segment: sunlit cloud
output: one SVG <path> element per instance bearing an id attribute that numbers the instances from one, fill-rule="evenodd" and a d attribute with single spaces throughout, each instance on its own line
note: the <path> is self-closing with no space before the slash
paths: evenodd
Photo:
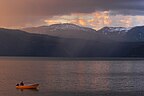
<path id="1" fill-rule="evenodd" d="M 96 29 L 98 29 L 104 26 L 107 26 L 111 24 L 111 21 L 109 17 L 109 12 L 107 11 L 103 11 L 105 12 L 95 12 L 91 14 L 75 14 L 60 16 L 55 16 L 46 20 L 44 20 L 45 23 L 49 25 L 53 24 L 62 23 L 73 23 L 81 26 L 90 27 Z"/>
<path id="2" fill-rule="evenodd" d="M 89 14 L 75 14 L 67 15 L 59 16 L 55 16 L 51 18 L 46 19 L 44 22 L 48 25 L 60 23 L 72 23 L 80 26 L 89 27 L 97 30 L 101 29 L 101 28 L 106 26 L 111 27 L 131 27 L 140 25 L 144 25 L 144 16 L 135 16 L 125 15 L 127 16 L 123 15 L 111 15 L 109 11 L 98 11 L 100 12 L 96 12 Z"/>
<path id="3" fill-rule="evenodd" d="M 138 25 L 136 26 L 139 26 L 144 25 L 144 16 L 137 16 L 133 19 L 135 20 L 134 23 Z"/>
<path id="4" fill-rule="evenodd" d="M 132 18 L 128 17 L 126 17 L 121 20 L 119 21 L 126 27 L 131 27 L 132 25 Z"/>
<path id="5" fill-rule="evenodd" d="M 86 26 L 86 23 L 84 19 L 79 19 L 78 22 L 80 25 L 85 26 Z"/>
<path id="6" fill-rule="evenodd" d="M 142 25 L 144 24 L 142 21 L 144 17 L 144 0 L 93 0 L 0 0 L 0 26 L 10 28 L 10 27 L 14 28 L 21 27 L 28 27 L 41 25 L 46 24 L 51 25 L 49 24 L 62 23 L 72 23 L 77 24 L 83 26 L 90 27 L 96 29 L 98 29 L 104 26 L 128 26 L 126 27 L 137 25 Z M 129 19 L 124 19 L 127 18 Z"/>

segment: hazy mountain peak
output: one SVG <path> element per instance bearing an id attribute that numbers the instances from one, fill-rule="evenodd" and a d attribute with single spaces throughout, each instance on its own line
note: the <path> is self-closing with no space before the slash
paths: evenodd
<path id="1" fill-rule="evenodd" d="M 96 31 L 94 29 L 86 27 L 83 27 L 75 24 L 69 23 L 62 23 L 58 24 L 54 24 L 47 26 L 31 27 L 27 28 L 25 28 L 21 29 L 28 32 L 42 30 L 40 31 L 45 30 L 49 31 L 62 30 L 75 30 L 88 31 Z"/>
<path id="2" fill-rule="evenodd" d="M 59 29 L 64 30 L 71 29 L 84 30 L 82 29 L 84 28 L 77 25 L 68 23 L 64 23 L 62 24 L 55 24 L 48 26 L 50 28 L 55 30 Z"/>
<path id="3" fill-rule="evenodd" d="M 73 29 L 80 28 L 82 27 L 74 24 L 68 23 L 60 23 L 58 24 L 53 24 L 48 26 L 48 25 L 41 26 L 35 27 L 22 28 L 24 29 L 22 30 L 29 29 Z"/>
<path id="4" fill-rule="evenodd" d="M 58 23 L 60 24 L 55 24 L 49 25 L 50 27 L 53 26 L 59 26 L 63 27 L 63 26 L 76 27 L 80 27 L 80 26 L 70 23 Z"/>
<path id="5" fill-rule="evenodd" d="M 128 32 L 129 29 L 130 31 L 130 28 L 120 27 L 104 27 L 98 31 L 105 32 Z"/>
<path id="6" fill-rule="evenodd" d="M 49 26 L 45 26 L 35 27 L 22 29 L 22 30 L 32 33 L 44 34 L 52 36 L 55 36 L 67 38 L 76 38 L 89 39 L 97 37 L 95 36 L 96 32 L 95 30 L 87 27 L 82 27 L 74 24 L 68 23 L 64 23 L 62 24 L 54 24 Z"/>

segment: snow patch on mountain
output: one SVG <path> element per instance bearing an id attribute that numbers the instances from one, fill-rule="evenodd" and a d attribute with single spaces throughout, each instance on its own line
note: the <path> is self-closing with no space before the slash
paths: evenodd
<path id="1" fill-rule="evenodd" d="M 87 31 L 92 31 L 92 29 L 86 27 L 82 27 L 74 24 L 66 23 L 62 23 L 64 24 L 55 24 L 48 26 L 47 26 L 51 31 L 62 30 L 74 30 Z M 93 31 L 94 31 L 94 30 L 93 29 Z"/>
<path id="2" fill-rule="evenodd" d="M 127 32 L 132 28 L 119 27 L 105 27 L 99 30 L 100 31 L 104 33 L 107 32 Z"/>

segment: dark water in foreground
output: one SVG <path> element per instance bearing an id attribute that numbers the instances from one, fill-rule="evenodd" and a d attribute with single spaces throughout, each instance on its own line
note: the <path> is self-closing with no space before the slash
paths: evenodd
<path id="1" fill-rule="evenodd" d="M 111 61 L 73 61 L 51 60 L 47 60 L 21 59 L 0 59 L 0 96 L 144 96 L 144 61 Z M 39 90 L 19 90 L 15 88 L 16 83 L 23 80 L 24 82 L 31 83 L 39 83 L 40 85 L 38 89 Z"/>

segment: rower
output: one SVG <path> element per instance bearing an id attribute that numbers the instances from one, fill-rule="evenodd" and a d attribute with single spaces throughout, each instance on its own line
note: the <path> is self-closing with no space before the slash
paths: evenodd
<path id="1" fill-rule="evenodd" d="M 20 86 L 24 86 L 23 80 L 20 84 Z"/>

